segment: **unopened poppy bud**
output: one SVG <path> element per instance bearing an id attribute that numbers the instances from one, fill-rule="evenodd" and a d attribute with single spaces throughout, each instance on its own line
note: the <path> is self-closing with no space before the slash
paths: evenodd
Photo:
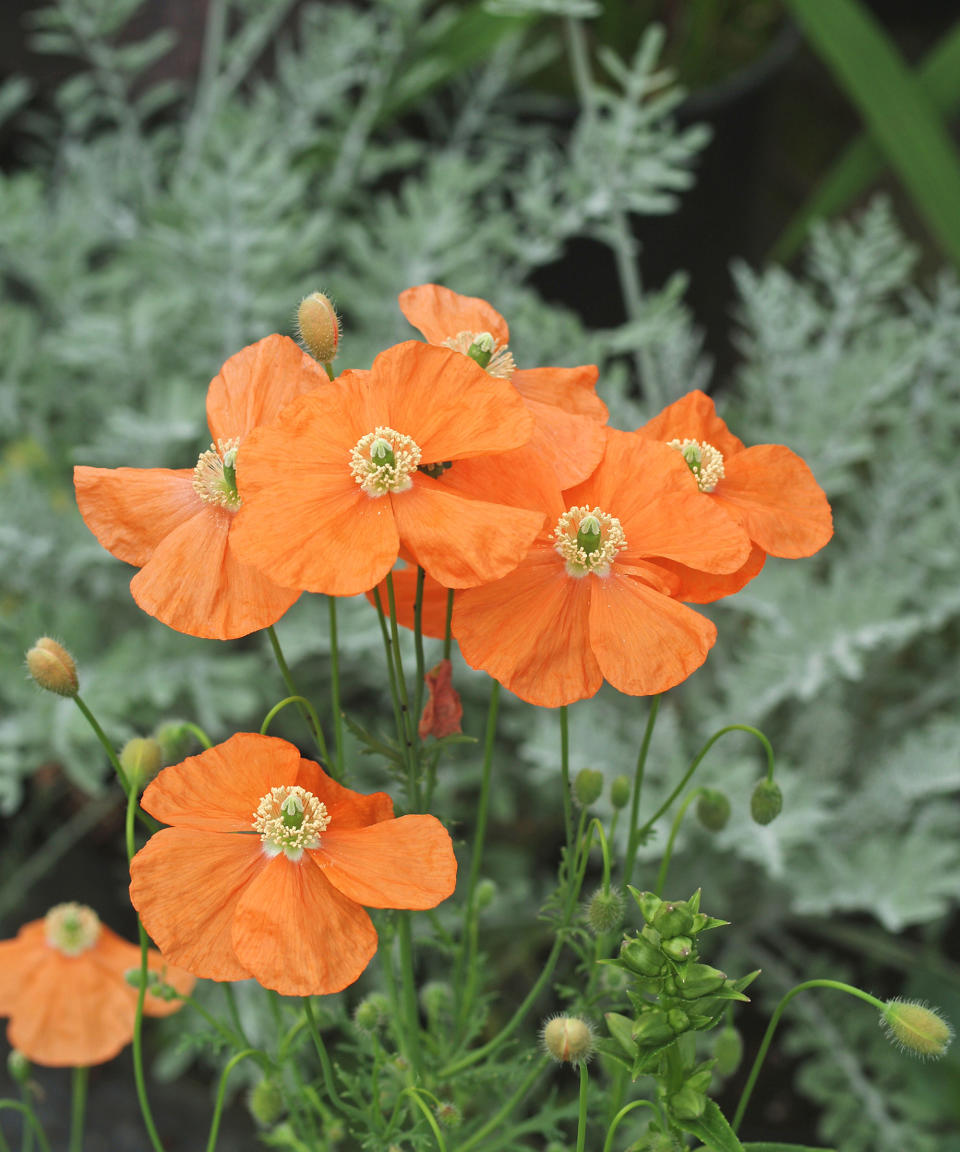
<path id="1" fill-rule="evenodd" d="M 341 329 L 340 320 L 332 303 L 326 295 L 316 292 L 304 298 L 299 305 L 297 315 L 297 328 L 299 339 L 306 350 L 319 362 L 325 364 L 332 362 L 337 355 Z"/>
<path id="2" fill-rule="evenodd" d="M 939 1059 L 946 1053 L 953 1039 L 953 1030 L 950 1024 L 936 1009 L 915 1001 L 904 1001 L 897 998 L 888 1001 L 879 1022 L 887 1035 L 899 1048 L 923 1059 Z"/>
<path id="3" fill-rule="evenodd" d="M 158 772 L 163 765 L 163 752 L 160 744 L 155 738 L 141 738 L 137 737 L 130 740 L 124 745 L 119 755 L 119 759 L 129 782 L 141 791 Z"/>
<path id="4" fill-rule="evenodd" d="M 492 879 L 484 878 L 478 882 L 475 892 L 475 905 L 478 910 L 482 910 L 490 906 L 496 898 L 498 890 L 497 884 Z"/>
<path id="5" fill-rule="evenodd" d="M 14 1047 L 8 1054 L 7 1067 L 10 1077 L 19 1084 L 24 1085 L 28 1082 L 31 1069 L 30 1062 L 24 1054 Z"/>
<path id="6" fill-rule="evenodd" d="M 628 776 L 624 775 L 620 775 L 613 780 L 610 790 L 610 798 L 612 806 L 618 810 L 625 808 L 630 801 L 631 791 L 631 782 Z"/>
<path id="7" fill-rule="evenodd" d="M 472 359 L 482 368 L 486 368 L 490 362 L 496 343 L 494 337 L 487 331 L 476 334 L 467 351 L 467 355 Z"/>
<path id="8" fill-rule="evenodd" d="M 752 794 L 750 807 L 753 820 L 759 825 L 768 825 L 780 814 L 783 804 L 782 793 L 777 783 L 764 777 L 757 784 Z"/>
<path id="9" fill-rule="evenodd" d="M 247 1107 L 251 1114 L 260 1126 L 269 1127 L 275 1124 L 284 1114 L 286 1109 L 281 1088 L 275 1080 L 265 1077 L 252 1087 L 247 1096 Z"/>
<path id="10" fill-rule="evenodd" d="M 31 676 L 41 688 L 65 697 L 76 697 L 78 693 L 78 679 L 75 662 L 69 652 L 52 638 L 40 637 L 26 655 L 26 663 Z"/>
<path id="11" fill-rule="evenodd" d="M 420 997 L 424 1010 L 429 1018 L 433 1020 L 451 1013 L 454 1001 L 452 988 L 448 983 L 441 981 L 429 981 L 421 988 Z"/>
<path id="12" fill-rule="evenodd" d="M 584 768 L 577 775 L 574 782 L 574 794 L 577 801 L 584 808 L 588 807 L 597 801 L 602 793 L 604 781 L 603 774 L 597 770 Z"/>
<path id="13" fill-rule="evenodd" d="M 737 1029 L 728 1025 L 722 1029 L 717 1037 L 714 1049 L 715 1067 L 718 1074 L 724 1076 L 730 1076 L 737 1070 L 741 1062 L 743 1054 L 743 1038 Z"/>
<path id="14" fill-rule="evenodd" d="M 154 738 L 160 746 L 164 764 L 168 765 L 180 763 L 187 755 L 195 736 L 190 727 L 181 721 L 168 721 L 158 726 L 154 733 Z"/>
<path id="15" fill-rule="evenodd" d="M 704 789 L 697 801 L 696 814 L 699 821 L 704 827 L 712 831 L 721 831 L 728 822 L 731 811 L 731 805 L 727 796 L 721 791 L 713 789 Z"/>
<path id="16" fill-rule="evenodd" d="M 356 1005 L 353 1015 L 353 1019 L 356 1026 L 364 1032 L 370 1034 L 385 1024 L 388 1018 L 389 1002 L 385 995 L 377 991 L 368 995 Z"/>
<path id="17" fill-rule="evenodd" d="M 594 1037 L 592 1027 L 581 1017 L 558 1015 L 545 1022 L 542 1032 L 542 1040 L 545 1051 L 556 1061 L 578 1064 L 588 1061 L 593 1054 L 594 1046 Z"/>
<path id="18" fill-rule="evenodd" d="M 624 903 L 622 895 L 615 889 L 605 890 L 601 888 L 594 893 L 588 902 L 586 914 L 588 925 L 592 933 L 597 936 L 617 929 L 623 921 L 624 909 Z"/>
<path id="19" fill-rule="evenodd" d="M 436 1119 L 441 1128 L 450 1129 L 455 1129 L 460 1127 L 463 1119 L 461 1110 L 451 1101 L 442 1101 L 436 1106 L 434 1114 Z"/>

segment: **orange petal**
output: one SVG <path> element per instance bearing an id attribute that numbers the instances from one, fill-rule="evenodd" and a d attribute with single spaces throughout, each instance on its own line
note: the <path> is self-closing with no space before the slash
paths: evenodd
<path id="1" fill-rule="evenodd" d="M 141 806 L 159 821 L 175 827 L 218 832 L 250 832 L 259 801 L 274 787 L 296 783 L 301 758 L 298 749 L 282 739 L 254 733 L 237 733 L 226 741 L 174 765 L 165 767 L 143 792 Z"/>
<path id="2" fill-rule="evenodd" d="M 533 429 L 533 420 L 520 397 L 508 381 L 490 377 L 476 362 L 461 353 L 409 340 L 377 355 L 370 372 L 370 409 L 378 413 L 376 421 L 413 438 L 421 451 L 424 465 L 509 450 L 529 442 Z"/>
<path id="3" fill-rule="evenodd" d="M 312 761 L 301 759 L 296 780 L 298 785 L 313 793 L 326 806 L 332 826 L 338 829 L 358 828 L 394 818 L 393 804 L 389 795 L 382 792 L 365 794 L 353 791 L 342 786 L 325 773 L 319 765 Z"/>
<path id="4" fill-rule="evenodd" d="M 472 499 L 540 512 L 556 520 L 566 509 L 553 465 L 537 447 L 543 435 L 535 428 L 531 444 L 503 453 L 455 461 L 438 479 L 444 489 L 462 494 Z"/>
<path id="5" fill-rule="evenodd" d="M 806 463 L 790 449 L 780 445 L 762 445 L 749 448 L 725 463 L 725 475 L 712 494 L 718 504 L 738 520 L 752 539 L 769 554 L 780 557 L 797 558 L 812 555 L 829 541 L 833 533 L 832 515 L 829 503 Z"/>
<path id="6" fill-rule="evenodd" d="M 48 950 L 46 943 L 44 920 L 36 920 L 23 925 L 14 939 L 0 941 L 0 1016 L 9 1016 L 20 1001 L 20 991 L 24 979 Z"/>
<path id="7" fill-rule="evenodd" d="M 103 547 L 118 559 L 140 567 L 146 564 L 162 541 L 175 529 L 195 516 L 205 506 L 192 487 L 193 470 L 145 469 L 126 468 L 108 469 L 79 466 L 74 469 L 74 481 L 78 506 L 85 523 Z"/>
<path id="8" fill-rule="evenodd" d="M 500 345 L 509 342 L 509 330 L 504 318 L 483 299 L 460 295 L 445 287 L 434 284 L 424 284 L 404 290 L 399 297 L 400 310 L 409 322 L 420 331 L 431 344 L 440 344 L 464 331 L 489 332 Z"/>
<path id="9" fill-rule="evenodd" d="M 236 956 L 231 941 L 233 919 L 241 895 L 268 864 L 257 835 L 223 834 L 168 827 L 155 834 L 131 861 L 130 897 L 147 931 L 167 960 L 198 976 L 221 981 L 244 979 L 252 974 Z"/>
<path id="10" fill-rule="evenodd" d="M 546 367 L 514 371 L 510 381 L 525 399 L 536 403 L 559 408 L 569 413 L 588 417 L 602 424 L 606 424 L 609 414 L 606 406 L 596 394 L 595 389 L 599 370 L 594 364 L 568 368 Z"/>
<path id="11" fill-rule="evenodd" d="M 604 426 L 591 417 L 571 414 L 556 407 L 529 400 L 527 406 L 536 422 L 527 453 L 541 457 L 553 470 L 559 487 L 566 489 L 578 484 L 591 475 L 604 453 L 605 441 Z"/>
<path id="12" fill-rule="evenodd" d="M 456 886 L 457 864 L 449 834 L 440 822 L 432 815 L 410 815 L 363 828 L 341 831 L 331 828 L 322 835 L 320 848 L 309 853 L 328 881 L 350 900 L 369 907 L 384 908 L 426 909 L 434 907 L 452 894 Z"/>
<path id="13" fill-rule="evenodd" d="M 735 594 L 757 575 L 764 565 L 766 554 L 760 547 L 754 545 L 745 564 L 734 572 L 726 574 L 705 573 L 667 560 L 656 560 L 657 569 L 666 569 L 674 578 L 668 593 L 676 599 L 692 603 L 710 603 L 727 596 Z"/>
<path id="14" fill-rule="evenodd" d="M 258 425 L 269 423 L 275 419 L 281 408 L 297 396 L 329 382 L 326 372 L 289 337 L 273 334 L 243 349 L 228 359 L 209 386 L 206 403 L 208 422 L 213 439 L 228 438 L 243 438 Z"/>
<path id="15" fill-rule="evenodd" d="M 91 952 L 91 961 L 96 962 L 103 970 L 105 979 L 111 977 L 128 988 L 134 1012 L 138 996 L 137 989 L 126 982 L 126 973 L 132 969 L 140 969 L 140 947 L 128 942 L 101 923 L 101 929 L 95 948 Z M 197 982 L 194 976 L 168 963 L 155 949 L 148 949 L 148 969 L 158 974 L 165 983 L 171 985 L 180 995 L 188 996 Z M 144 1000 L 144 1014 L 156 1017 L 167 1016 L 183 1007 L 181 999 L 165 1000 L 153 994 L 148 987 Z"/>
<path id="16" fill-rule="evenodd" d="M 35 1063 L 56 1067 L 93 1065 L 112 1059 L 132 1039 L 136 999 L 131 997 L 132 988 L 105 971 L 95 961 L 91 950 L 71 958 L 53 949 L 49 949 L 24 982 L 20 1002 L 13 1013 L 8 1031 L 9 1042 Z"/>
<path id="17" fill-rule="evenodd" d="M 468 499 L 445 489 L 441 483 L 420 475 L 411 490 L 390 496 L 401 537 L 427 572 L 446 588 L 463 588 L 498 579 L 516 566 L 525 554 L 544 521 L 543 513 Z"/>
<path id="18" fill-rule="evenodd" d="M 701 391 L 697 390 L 690 392 L 664 409 L 661 413 L 636 431 L 642 438 L 666 442 L 675 439 L 694 439 L 709 443 L 727 457 L 743 450 L 744 444 L 729 431 L 725 423 L 716 413 L 713 400 Z"/>
<path id="19" fill-rule="evenodd" d="M 238 560 L 228 545 L 234 514 L 213 505 L 202 505 L 196 515 L 171 532 L 157 547 L 151 558 L 131 582 L 131 594 L 144 611 L 176 630 L 197 637 L 225 640 L 242 636 L 274 624 L 301 595 L 297 588 L 280 587 L 254 568 Z"/>
<path id="20" fill-rule="evenodd" d="M 445 638 L 446 626 L 448 590 L 431 577 L 425 574 L 422 604 L 421 630 L 424 636 L 440 639 Z M 391 574 L 394 588 L 394 599 L 397 621 L 401 626 L 413 630 L 415 625 L 414 619 L 417 581 L 417 566 L 394 569 Z M 389 617 L 389 596 L 386 579 L 377 586 L 384 611 Z M 366 595 L 371 604 L 376 605 L 372 589 Z M 473 463 L 464 461 L 459 463 Z"/>
<path id="21" fill-rule="evenodd" d="M 592 580 L 567 577 L 561 559 L 550 544 L 537 544 L 519 567 L 500 581 L 457 593 L 454 608 L 453 630 L 465 661 L 475 668 L 481 668 L 528 703 L 555 708 L 595 694 L 603 679 L 588 641 L 588 617 Z"/>
<path id="22" fill-rule="evenodd" d="M 297 864 L 280 855 L 274 857 L 244 892 L 238 904 L 233 927 L 233 948 L 248 970 L 263 986 L 292 997 L 336 993 L 357 980 L 372 958 L 377 948 L 377 934 L 366 911 L 334 888 L 306 854 Z"/>
<path id="23" fill-rule="evenodd" d="M 716 637 L 716 629 L 712 622 L 633 578 L 616 576 L 615 569 L 608 578 L 595 579 L 589 614 L 590 646 L 606 679 L 621 692 L 632 695 L 647 695 L 660 693 L 681 682 L 703 663 Z"/>

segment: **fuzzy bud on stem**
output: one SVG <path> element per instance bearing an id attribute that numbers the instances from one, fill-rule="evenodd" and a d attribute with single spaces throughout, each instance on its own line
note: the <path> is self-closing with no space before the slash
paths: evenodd
<path id="1" fill-rule="evenodd" d="M 154 738 L 141 738 L 137 737 L 130 740 L 124 745 L 119 755 L 120 762 L 128 779 L 135 788 L 141 790 L 156 776 L 163 764 L 163 750 L 159 741 Z"/>
<path id="2" fill-rule="evenodd" d="M 760 825 L 768 825 L 782 812 L 783 802 L 782 792 L 779 787 L 774 781 L 764 778 L 759 781 L 752 794 L 750 807 L 753 820 Z"/>
<path id="3" fill-rule="evenodd" d="M 953 1039 L 953 1030 L 950 1024 L 937 1010 L 917 1001 L 904 1001 L 897 998 L 888 1001 L 879 1022 L 890 1040 L 902 1050 L 925 1060 L 941 1058 L 947 1051 Z"/>
<path id="4" fill-rule="evenodd" d="M 299 339 L 306 350 L 319 362 L 325 364 L 332 362 L 336 358 L 341 332 L 340 320 L 330 299 L 324 294 L 316 292 L 304 298 L 299 305 L 297 313 L 297 328 Z"/>
<path id="5" fill-rule="evenodd" d="M 714 789 L 704 789 L 698 799 L 696 809 L 697 818 L 701 825 L 710 831 L 720 831 L 725 827 L 729 820 L 731 812 L 731 805 L 727 796 L 721 791 Z"/>
<path id="6" fill-rule="evenodd" d="M 582 807 L 587 808 L 598 800 L 603 791 L 604 777 L 600 771 L 584 767 L 577 775 L 575 779 L 573 789 L 576 800 Z"/>
<path id="7" fill-rule="evenodd" d="M 559 1015 L 547 1020 L 542 1031 L 542 1040 L 545 1051 L 556 1061 L 574 1064 L 580 1064 L 589 1060 L 594 1050 L 594 1037 L 592 1029 L 586 1021 L 579 1017 Z"/>
<path id="8" fill-rule="evenodd" d="M 614 809 L 621 810 L 629 804 L 631 795 L 631 782 L 629 777 L 625 775 L 620 775 L 613 780 L 610 790 L 610 800 Z"/>
<path id="9" fill-rule="evenodd" d="M 54 640 L 48 637 L 40 637 L 26 655 L 26 663 L 31 676 L 41 688 L 65 697 L 77 697 L 79 685 L 75 662 L 69 652 Z"/>

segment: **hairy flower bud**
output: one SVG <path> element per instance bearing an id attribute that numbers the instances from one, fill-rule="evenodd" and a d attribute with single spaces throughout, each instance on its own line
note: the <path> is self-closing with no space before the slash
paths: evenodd
<path id="1" fill-rule="evenodd" d="M 602 772 L 588 768 L 584 768 L 577 775 L 574 782 L 574 794 L 577 801 L 582 807 L 587 808 L 598 800 L 603 790 L 604 779 Z"/>
<path id="2" fill-rule="evenodd" d="M 601 887 L 593 894 L 588 903 L 586 914 L 588 926 L 593 934 L 597 935 L 617 929 L 622 922 L 624 913 L 624 903 L 622 895 L 615 889 L 605 890 Z"/>
<path id="3" fill-rule="evenodd" d="M 252 1087 L 247 1096 L 247 1108 L 258 1124 L 267 1127 L 274 1125 L 283 1115 L 286 1110 L 284 1103 L 282 1090 L 275 1080 L 265 1077 Z"/>
<path id="4" fill-rule="evenodd" d="M 453 990 L 448 983 L 441 981 L 429 981 L 420 989 L 420 998 L 424 1011 L 432 1021 L 449 1014 L 452 1010 L 454 1002 Z"/>
<path id="5" fill-rule="evenodd" d="M 770 823 L 780 814 L 783 804 L 782 793 L 777 783 L 764 777 L 757 784 L 753 792 L 750 805 L 752 818 L 757 824 L 766 825 Z"/>
<path id="6" fill-rule="evenodd" d="M 163 764 L 163 751 L 159 742 L 154 738 L 141 738 L 137 737 L 128 741 L 123 747 L 119 755 L 119 760 L 130 783 L 141 791 L 159 771 Z"/>
<path id="7" fill-rule="evenodd" d="M 164 764 L 169 765 L 178 763 L 185 759 L 192 744 L 195 739 L 195 735 L 189 726 L 181 721 L 167 721 L 157 727 L 154 733 L 154 738 L 160 745 L 162 752 Z"/>
<path id="8" fill-rule="evenodd" d="M 496 898 L 498 890 L 496 882 L 489 878 L 482 878 L 478 883 L 475 892 L 475 903 L 478 910 L 482 910 L 490 906 Z"/>
<path id="9" fill-rule="evenodd" d="M 337 355 L 341 329 L 340 320 L 330 299 L 322 293 L 314 292 L 303 299 L 298 307 L 297 318 L 297 328 L 299 339 L 307 351 L 319 362 L 325 364 L 332 362 Z"/>
<path id="10" fill-rule="evenodd" d="M 354 1009 L 353 1018 L 355 1025 L 362 1031 L 369 1034 L 375 1031 L 387 1022 L 389 1010 L 389 1001 L 383 993 L 373 992 L 360 1001 Z"/>
<path id="11" fill-rule="evenodd" d="M 699 821 L 706 829 L 713 831 L 721 831 L 728 822 L 731 811 L 731 805 L 727 796 L 721 791 L 713 789 L 704 789 L 697 801 L 696 814 Z"/>
<path id="12" fill-rule="evenodd" d="M 41 688 L 65 697 L 76 697 L 78 693 L 78 679 L 75 662 L 69 652 L 56 641 L 48 637 L 40 637 L 26 655 L 26 663 L 31 676 Z"/>
<path id="13" fill-rule="evenodd" d="M 7 1058 L 7 1067 L 10 1077 L 18 1084 L 25 1085 L 29 1079 L 31 1068 L 30 1062 L 26 1056 L 16 1048 L 11 1048 Z"/>
<path id="14" fill-rule="evenodd" d="M 593 1054 L 594 1046 L 594 1037 L 592 1027 L 580 1017 L 559 1015 L 551 1018 L 544 1023 L 541 1036 L 545 1051 L 556 1061 L 578 1064 L 588 1061 Z"/>
<path id="15" fill-rule="evenodd" d="M 458 1106 L 450 1100 L 439 1102 L 435 1109 L 434 1114 L 440 1127 L 450 1130 L 459 1128 L 462 1123 L 463 1118 L 462 1113 Z"/>
<path id="16" fill-rule="evenodd" d="M 888 1001 L 880 1019 L 880 1023 L 887 1035 L 899 1048 L 923 1059 L 938 1059 L 946 1053 L 953 1039 L 953 1030 L 950 1024 L 936 1009 L 915 1001 L 905 1001 L 895 998 Z"/>
<path id="17" fill-rule="evenodd" d="M 624 775 L 619 775 L 613 780 L 610 790 L 610 797 L 611 803 L 614 809 L 621 810 L 626 807 L 630 801 L 631 791 L 631 782 L 628 776 Z"/>

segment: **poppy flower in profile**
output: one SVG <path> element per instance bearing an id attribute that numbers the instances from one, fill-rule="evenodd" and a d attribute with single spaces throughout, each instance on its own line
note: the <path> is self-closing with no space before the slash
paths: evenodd
<path id="1" fill-rule="evenodd" d="M 481 298 L 465 296 L 437 284 L 423 284 L 406 290 L 399 295 L 399 307 L 408 321 L 432 344 L 451 348 L 476 359 L 491 377 L 508 380 L 517 391 L 535 421 L 530 450 L 550 464 L 560 488 L 568 488 L 587 478 L 600 460 L 604 447 L 603 428 L 608 418 L 607 408 L 595 393 L 598 370 L 594 365 L 566 368 L 550 367 L 518 369 L 509 347 L 509 327 L 501 314 Z"/>
<path id="2" fill-rule="evenodd" d="M 554 708 L 595 694 L 604 679 L 626 695 L 658 694 L 683 680 L 702 664 L 717 635 L 714 624 L 671 597 L 677 581 L 662 565 L 663 557 L 708 572 L 733 572 L 744 563 L 751 546 L 743 530 L 689 487 L 688 468 L 679 454 L 666 446 L 642 441 L 634 434 L 608 429 L 606 451 L 598 468 L 586 482 L 563 493 L 563 502 L 548 515 L 548 524 L 517 569 L 499 581 L 456 593 L 452 629 L 466 663 L 484 670 L 517 695 L 531 703 Z"/>
<path id="3" fill-rule="evenodd" d="M 15 939 L 0 941 L 0 1016 L 10 1017 L 7 1034 L 10 1045 L 36 1064 L 59 1067 L 95 1065 L 114 1058 L 132 1039 L 139 991 L 124 978 L 127 971 L 140 969 L 140 948 L 126 941 L 101 923 L 93 909 L 76 903 L 64 903 L 50 909 L 45 918 L 23 925 Z M 154 949 L 148 952 L 148 968 L 159 980 L 149 985 L 144 1000 L 145 1015 L 166 1016 L 182 1007 L 181 999 L 164 999 L 155 993 L 166 985 L 182 996 L 189 995 L 196 981 L 192 975 L 171 966 Z"/>
<path id="4" fill-rule="evenodd" d="M 831 508 L 805 461 L 783 445 L 759 445 L 747 448 L 717 415 L 713 400 L 701 391 L 691 391 L 635 432 L 644 439 L 670 444 L 686 462 L 691 473 L 690 482 L 703 497 L 744 529 L 754 546 L 743 568 L 727 576 L 705 575 L 673 564 L 672 569 L 681 582 L 680 598 L 694 602 L 708 602 L 737 591 L 761 570 L 767 554 L 790 559 L 813 555 L 829 541 L 833 533 Z"/>
<path id="5" fill-rule="evenodd" d="M 391 799 L 384 793 L 363 795 L 339 785 L 285 740 L 242 732 L 199 755 L 162 770 L 142 795 L 142 808 L 169 826 L 155 834 L 132 860 L 130 895 L 147 931 L 169 959 L 197 975 L 222 981 L 252 978 L 283 995 L 318 995 L 339 991 L 358 979 L 377 949 L 377 934 L 364 907 L 430 909 L 454 892 L 457 868 L 449 834 L 432 815 L 409 815 L 394 819 Z"/>
<path id="6" fill-rule="evenodd" d="M 351 370 L 290 404 L 272 426 L 258 428 L 242 447 L 237 474 L 242 502 L 231 541 L 239 557 L 282 585 L 341 597 L 367 591 L 384 578 L 405 549 L 444 587 L 465 587 L 500 577 L 516 565 L 543 522 L 543 512 L 509 507 L 494 494 L 477 499 L 441 482 L 443 472 L 475 457 L 495 456 L 528 443 L 533 421 L 514 390 L 504 381 L 489 378 L 474 361 L 449 350 L 410 341 L 381 352 L 368 372 Z"/>
<path id="7" fill-rule="evenodd" d="M 265 628 L 279 619 L 301 594 L 295 586 L 281 586 L 237 558 L 231 546 L 235 515 L 241 503 L 236 484 L 236 462 L 239 445 L 255 427 L 270 422 L 287 402 L 327 380 L 326 373 L 289 338 L 273 334 L 231 356 L 208 387 L 207 414 L 212 443 L 191 470 L 75 467 L 74 478 L 78 505 L 85 522 L 104 548 L 117 558 L 141 568 L 131 582 L 131 594 L 142 609 L 177 631 L 202 638 L 231 639 Z"/>

